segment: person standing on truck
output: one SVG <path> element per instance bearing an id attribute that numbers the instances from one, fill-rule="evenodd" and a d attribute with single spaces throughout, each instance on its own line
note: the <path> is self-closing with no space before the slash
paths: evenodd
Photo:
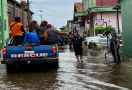
<path id="1" fill-rule="evenodd" d="M 27 44 L 31 44 L 40 45 L 40 41 L 36 32 L 36 29 L 38 25 L 36 21 L 32 21 L 29 26 L 29 32 L 26 33 L 25 36 L 23 43 L 23 45 L 29 43 Z"/>
<path id="2" fill-rule="evenodd" d="M 73 47 L 75 54 L 76 57 L 78 62 L 79 62 L 79 59 L 80 57 L 80 61 L 83 62 L 82 60 L 83 54 L 83 47 L 84 45 L 83 44 L 84 38 L 82 37 L 76 32 L 75 34 L 74 32 L 74 35 L 72 39 L 73 45 Z"/>
<path id="3" fill-rule="evenodd" d="M 13 44 L 16 45 L 21 45 L 23 41 L 23 39 L 25 32 L 23 25 L 21 22 L 21 21 L 20 17 L 15 17 L 15 22 L 12 22 L 10 26 L 10 32 L 11 38 L 12 36 L 14 40 Z"/>
<path id="4" fill-rule="evenodd" d="M 42 21 L 40 26 L 39 27 L 36 32 L 41 42 L 41 44 L 45 44 L 45 38 L 44 33 L 47 29 L 47 26 L 48 22 L 46 21 Z"/>
<path id="5" fill-rule="evenodd" d="M 36 32 L 40 39 L 42 37 L 44 32 L 45 32 L 46 29 L 47 31 L 47 26 L 48 22 L 46 21 L 42 21 L 37 31 Z"/>
<path id="6" fill-rule="evenodd" d="M 55 30 L 51 24 L 48 24 L 47 27 L 47 29 L 44 34 L 46 38 L 46 44 L 52 45 L 53 44 L 57 44 L 59 39 L 58 37 L 59 33 L 57 30 Z"/>

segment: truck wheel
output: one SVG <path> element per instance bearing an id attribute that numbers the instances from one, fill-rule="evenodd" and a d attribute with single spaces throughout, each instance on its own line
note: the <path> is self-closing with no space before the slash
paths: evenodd
<path id="1" fill-rule="evenodd" d="M 7 64 L 6 63 L 7 72 L 14 72 L 16 70 L 16 66 L 15 65 Z"/>
<path id="2" fill-rule="evenodd" d="M 58 67 L 59 66 L 59 62 L 57 61 L 53 63 L 54 68 L 55 67 Z"/>

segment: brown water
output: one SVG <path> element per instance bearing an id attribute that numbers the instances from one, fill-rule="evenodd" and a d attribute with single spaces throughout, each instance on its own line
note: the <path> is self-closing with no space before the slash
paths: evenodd
<path id="1" fill-rule="evenodd" d="M 73 52 L 71 51 L 66 47 L 65 48 L 63 47 L 60 51 L 60 56 L 59 67 L 57 68 L 52 68 L 40 71 L 30 71 L 28 72 L 22 71 L 11 74 L 6 73 L 6 69 L 5 65 L 1 65 L 0 63 L 0 90 L 125 90 L 132 89 L 132 63 L 128 62 L 123 62 L 123 63 L 119 65 L 111 63 L 110 62 L 110 58 L 107 62 L 104 58 L 104 55 L 102 54 L 98 55 L 100 56 L 95 56 L 87 55 L 89 56 L 84 56 L 84 61 L 83 63 L 79 62 L 81 63 L 76 62 L 76 59 Z"/>

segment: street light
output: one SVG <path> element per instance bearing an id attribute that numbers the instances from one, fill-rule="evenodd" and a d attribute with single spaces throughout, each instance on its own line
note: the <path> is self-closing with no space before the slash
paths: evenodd
<path id="1" fill-rule="evenodd" d="M 43 17 L 44 16 L 40 15 L 41 21 L 42 22 Z M 41 10 L 40 12 L 42 13 L 44 11 Z"/>
<path id="2" fill-rule="evenodd" d="M 43 15 L 41 13 L 40 18 L 42 23 L 43 17 Z M 42 13 L 43 11 L 43 10 L 39 10 L 34 13 L 36 14 L 37 12 L 41 12 Z"/>
<path id="3" fill-rule="evenodd" d="M 43 17 L 44 16 L 40 15 L 41 23 L 43 18 Z"/>

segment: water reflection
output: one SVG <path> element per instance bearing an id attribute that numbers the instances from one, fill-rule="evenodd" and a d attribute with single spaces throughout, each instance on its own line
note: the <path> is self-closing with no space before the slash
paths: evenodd
<path id="1" fill-rule="evenodd" d="M 132 86 L 132 81 L 131 83 L 132 79 L 132 76 L 131 78 L 132 73 L 132 71 L 131 73 L 132 68 L 129 68 L 129 65 L 124 63 L 119 65 L 118 64 L 114 64 L 111 69 L 110 72 L 111 70 L 110 74 L 110 78 L 109 82 L 120 86 L 127 87 L 131 89 L 132 89 L 131 84 Z"/>
<path id="2" fill-rule="evenodd" d="M 56 78 L 57 76 L 57 69 L 49 69 L 51 70 L 47 70 L 42 72 L 39 71 L 39 72 L 34 71 L 36 72 L 31 71 L 33 72 L 22 72 L 11 74 L 6 74 L 2 77 L 0 81 L 1 81 L 0 85 L 0 89 L 3 90 L 3 89 L 5 90 L 9 89 L 8 90 L 12 89 L 11 90 L 17 89 L 15 90 L 47 90 L 51 89 L 54 90 L 55 87 L 53 87 L 56 82 L 58 82 Z"/>
<path id="3" fill-rule="evenodd" d="M 132 63 L 128 63 L 116 64 L 110 63 L 108 60 L 106 64 L 106 62 L 103 56 L 103 54 L 98 56 L 93 56 L 89 58 L 89 56 L 84 56 L 83 62 L 77 62 L 74 52 L 69 50 L 67 46 L 63 47 L 65 48 L 59 49 L 63 52 L 60 52 L 59 59 L 59 68 L 39 68 L 41 69 L 35 68 L 30 71 L 26 68 L 25 70 L 17 72 L 13 74 L 8 74 L 7 75 L 5 66 L 0 64 L 0 90 L 46 90 L 129 90 L 126 88 L 132 89 L 132 76 Z"/>

